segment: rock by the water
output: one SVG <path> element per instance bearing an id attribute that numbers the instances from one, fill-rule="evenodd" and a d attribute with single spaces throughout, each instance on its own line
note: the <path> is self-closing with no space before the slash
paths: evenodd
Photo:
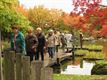
<path id="1" fill-rule="evenodd" d="M 96 64 L 91 71 L 91 74 L 94 75 L 107 75 L 107 64 Z"/>

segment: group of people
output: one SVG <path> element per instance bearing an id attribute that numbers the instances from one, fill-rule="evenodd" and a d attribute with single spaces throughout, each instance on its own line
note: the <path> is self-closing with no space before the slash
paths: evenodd
<path id="1" fill-rule="evenodd" d="M 58 48 L 60 45 L 61 44 L 62 44 L 62 48 L 64 52 L 64 49 L 67 44 L 67 39 L 65 39 L 65 37 L 64 33 L 60 33 L 60 32 L 55 30 L 55 31 L 51 29 L 49 30 L 47 35 L 44 35 L 44 34 L 41 28 L 40 27 L 35 30 L 32 29 L 34 28 L 29 28 L 27 31 L 27 35 L 24 37 L 23 33 L 20 30 L 18 25 L 14 25 L 12 28 L 11 43 L 11 50 L 15 51 L 17 53 L 22 53 L 22 55 L 25 55 L 30 56 L 30 61 L 32 61 L 35 57 L 35 60 L 39 60 L 39 55 L 41 55 L 41 60 L 44 61 L 44 55 L 45 51 L 47 51 L 49 55 L 49 58 L 53 59 L 55 54 L 56 53 L 58 52 Z"/>

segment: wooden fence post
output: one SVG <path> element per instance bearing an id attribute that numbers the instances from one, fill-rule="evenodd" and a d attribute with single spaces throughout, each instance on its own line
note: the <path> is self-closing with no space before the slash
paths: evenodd
<path id="1" fill-rule="evenodd" d="M 0 80 L 2 80 L 1 77 L 1 55 L 0 58 Z"/>
<path id="2" fill-rule="evenodd" d="M 51 68 L 42 68 L 41 71 L 41 80 L 53 80 L 53 69 Z"/>
<path id="3" fill-rule="evenodd" d="M 15 56 L 15 52 L 11 51 L 7 52 L 9 51 L 6 52 L 5 50 L 4 55 L 4 67 L 3 65 L 4 69 L 3 67 L 4 73 L 4 80 L 15 80 L 15 76 L 14 67 Z"/>
<path id="4" fill-rule="evenodd" d="M 23 59 L 22 63 L 23 62 L 22 64 L 23 68 L 22 67 L 23 71 L 23 80 L 30 80 L 30 57 L 28 56 L 23 56 L 22 60 Z"/>
<path id="5" fill-rule="evenodd" d="M 1 36 L 1 29 L 0 32 L 0 80 L 1 80 L 2 76 L 1 78 L 1 60 L 2 48 Z"/>
<path id="6" fill-rule="evenodd" d="M 80 48 L 83 48 L 83 36 L 84 35 L 80 34 Z"/>
<path id="7" fill-rule="evenodd" d="M 22 57 L 21 53 L 17 53 L 16 56 L 16 80 L 22 80 Z"/>
<path id="8" fill-rule="evenodd" d="M 41 74 L 41 70 L 43 66 L 43 61 L 32 61 L 31 66 L 31 80 L 40 80 Z"/>

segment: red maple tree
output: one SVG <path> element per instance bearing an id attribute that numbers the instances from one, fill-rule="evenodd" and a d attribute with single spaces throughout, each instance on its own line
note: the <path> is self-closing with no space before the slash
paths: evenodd
<path id="1" fill-rule="evenodd" d="M 74 12 L 78 12 L 79 14 L 83 13 L 92 12 L 98 10 L 99 6 L 102 1 L 103 0 L 73 0 L 74 10 Z"/>
<path id="2" fill-rule="evenodd" d="M 84 30 L 82 31 L 85 32 L 91 32 L 92 34 L 95 33 L 99 35 L 99 33 L 101 37 L 102 36 L 107 37 L 107 7 L 104 7 L 100 6 L 100 2 L 101 4 L 102 0 L 73 0 L 74 9 L 73 12 L 80 14 L 84 15 L 83 16 L 82 18 L 81 16 L 80 22 L 78 22 L 77 26 L 80 26 L 80 29 Z"/>

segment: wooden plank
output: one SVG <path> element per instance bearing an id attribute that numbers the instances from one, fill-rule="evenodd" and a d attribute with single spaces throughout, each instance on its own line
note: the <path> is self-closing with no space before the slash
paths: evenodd
<path id="1" fill-rule="evenodd" d="M 51 68 L 45 67 L 41 69 L 41 80 L 53 80 L 53 69 Z"/>
<path id="2" fill-rule="evenodd" d="M 15 52 L 11 51 L 9 52 L 4 52 L 4 64 L 3 68 L 4 74 L 4 80 L 15 80 L 15 76 L 14 65 L 15 56 Z"/>
<path id="3" fill-rule="evenodd" d="M 22 77 L 23 75 L 23 80 L 30 80 L 30 57 L 28 56 L 23 56 L 22 65 L 23 63 L 22 67 L 23 66 L 22 70 L 23 68 L 23 73 Z"/>
<path id="4" fill-rule="evenodd" d="M 41 69 L 43 66 L 43 61 L 32 61 L 31 66 L 31 79 L 34 80 L 40 80 L 41 73 Z"/>
<path id="5" fill-rule="evenodd" d="M 64 60 L 72 56 L 72 53 L 66 53 L 68 54 L 64 53 L 66 54 L 62 55 L 58 58 L 57 59 L 58 62 L 56 63 L 59 63 Z"/>
<path id="6" fill-rule="evenodd" d="M 16 56 L 16 80 L 22 80 L 22 57 L 20 53 L 17 53 Z"/>

